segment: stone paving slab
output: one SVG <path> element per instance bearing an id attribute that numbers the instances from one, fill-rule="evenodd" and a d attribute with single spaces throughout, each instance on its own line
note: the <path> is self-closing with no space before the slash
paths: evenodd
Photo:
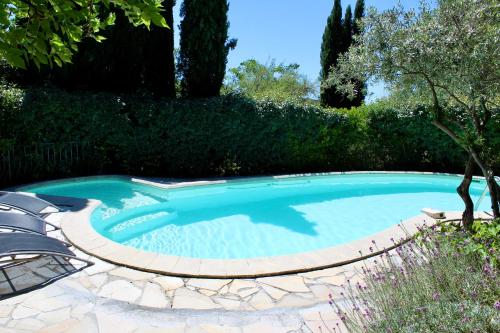
<path id="1" fill-rule="evenodd" d="M 325 333 L 341 324 L 328 303 L 328 293 L 336 300 L 342 300 L 340 285 L 345 285 L 348 279 L 355 282 L 362 264 L 370 265 L 372 259 L 321 270 L 281 276 L 243 279 L 208 279 L 167 276 L 118 266 L 92 257 L 96 265 L 39 290 L 5 300 L 0 301 L 0 332 L 150 332 L 318 332 Z M 51 222 L 59 223 L 66 213 L 55 213 L 50 215 Z M 450 213 L 449 217 L 460 216 L 456 213 Z M 56 231 L 53 236 L 63 238 Z"/>

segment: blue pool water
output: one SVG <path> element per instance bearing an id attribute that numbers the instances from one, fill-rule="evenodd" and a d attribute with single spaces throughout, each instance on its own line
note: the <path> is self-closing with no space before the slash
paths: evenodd
<path id="1" fill-rule="evenodd" d="M 347 174 L 343 175 L 313 176 L 288 178 L 265 178 L 230 182 L 221 184 L 170 189 L 164 189 L 134 182 L 126 178 L 112 177 L 62 181 L 31 186 L 21 189 L 35 193 L 98 199 L 103 203 L 93 214 L 91 223 L 98 232 L 113 241 L 147 251 L 173 255 L 203 258 L 246 258 L 292 254 L 330 247 L 371 235 L 418 214 L 424 206 L 444 210 L 463 210 L 463 205 L 455 190 L 462 178 L 453 176 L 410 174 Z M 471 192 L 475 203 L 485 188 L 484 181 L 472 183 Z M 489 198 L 485 197 L 480 209 L 487 210 Z"/>

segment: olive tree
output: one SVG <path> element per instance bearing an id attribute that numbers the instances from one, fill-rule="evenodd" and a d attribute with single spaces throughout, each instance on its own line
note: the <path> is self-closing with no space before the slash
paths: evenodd
<path id="1" fill-rule="evenodd" d="M 91 37 L 100 42 L 105 38 L 98 34 L 104 28 L 114 23 L 115 15 L 110 5 L 123 11 L 126 17 L 135 25 L 145 25 L 149 27 L 151 23 L 167 28 L 167 23 L 160 13 L 162 0 L 43 0 L 37 1 L 27 0 L 0 0 L 0 58 L 4 59 L 11 65 L 16 67 L 25 68 L 28 61 L 32 60 L 36 65 L 45 64 L 62 66 L 63 63 L 70 63 L 73 55 L 77 50 L 78 43 L 85 37 Z"/>
<path id="2" fill-rule="evenodd" d="M 237 67 L 229 69 L 229 74 L 226 81 L 225 91 L 230 92 L 235 92 L 243 94 L 253 98 L 261 99 L 266 98 L 280 102 L 289 101 L 294 101 L 301 102 L 305 101 L 313 95 L 315 90 L 314 83 L 310 82 L 307 77 L 299 72 L 299 64 L 289 64 L 279 63 L 278 65 L 274 59 L 267 63 L 263 64 L 254 59 L 250 59 L 243 62 Z"/>
<path id="3" fill-rule="evenodd" d="M 429 105 L 434 125 L 461 146 L 469 157 L 463 182 L 457 190 L 466 204 L 463 221 L 466 226 L 471 224 L 473 217 L 473 205 L 468 192 L 474 165 L 478 166 L 487 181 L 494 216 L 499 217 L 499 186 L 496 182 L 491 160 L 500 153 L 492 151 L 490 143 L 492 123 L 499 121 L 500 55 L 500 5 L 497 0 L 437 0 L 434 7 L 423 0 L 417 10 L 406 10 L 400 5 L 390 10 L 379 12 L 371 7 L 362 22 L 362 30 L 355 43 L 339 60 L 325 84 L 337 86 L 339 90 L 351 97 L 356 93 L 356 80 L 376 79 L 385 81 L 389 89 L 402 101 Z M 500 135 L 494 132 L 493 137 Z"/>

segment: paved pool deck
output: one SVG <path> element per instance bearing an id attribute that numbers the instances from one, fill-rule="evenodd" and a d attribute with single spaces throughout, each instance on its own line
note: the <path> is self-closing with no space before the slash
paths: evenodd
<path id="1" fill-rule="evenodd" d="M 376 257 L 344 265 L 324 269 L 278 276 L 237 279 L 232 278 L 214 279 L 172 276 L 137 270 L 110 263 L 73 248 L 76 255 L 94 261 L 96 265 L 37 291 L 0 301 L 0 332 L 101 332 L 180 332 L 184 333 L 199 332 L 215 333 L 222 332 L 326 332 L 341 323 L 328 303 L 329 295 L 341 303 L 343 286 L 361 281 L 359 273 L 363 265 L 370 265 Z M 49 214 L 47 219 L 55 225 L 65 221 L 71 212 Z M 447 212 L 447 219 L 459 218 L 459 212 Z M 66 239 L 59 230 L 50 235 L 60 239 Z M 433 224 L 433 219 L 423 216 L 419 218 Z M 382 240 L 374 238 L 375 244 L 369 243 L 376 248 Z"/>

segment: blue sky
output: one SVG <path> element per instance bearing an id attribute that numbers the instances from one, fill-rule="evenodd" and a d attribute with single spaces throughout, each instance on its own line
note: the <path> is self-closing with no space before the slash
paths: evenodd
<path id="1" fill-rule="evenodd" d="M 325 24 L 333 6 L 333 0 L 230 0 L 229 18 L 230 24 L 230 37 L 238 38 L 238 44 L 235 50 L 231 51 L 228 58 L 228 68 L 236 67 L 243 61 L 252 58 L 264 63 L 275 58 L 277 62 L 296 63 L 300 65 L 300 72 L 306 75 L 310 80 L 317 80 L 320 69 L 320 47 Z M 365 0 L 365 6 L 374 6 L 380 10 L 391 8 L 398 2 L 393 0 Z M 369 87 L 370 101 L 385 94 L 383 84 L 374 84 Z M 178 45 L 179 6 L 182 0 L 177 0 L 177 4 L 174 10 L 175 31 L 176 44 Z M 419 0 L 407 0 L 402 2 L 405 7 L 418 7 Z M 343 12 L 349 4 L 354 11 L 355 0 L 342 0 Z"/>

